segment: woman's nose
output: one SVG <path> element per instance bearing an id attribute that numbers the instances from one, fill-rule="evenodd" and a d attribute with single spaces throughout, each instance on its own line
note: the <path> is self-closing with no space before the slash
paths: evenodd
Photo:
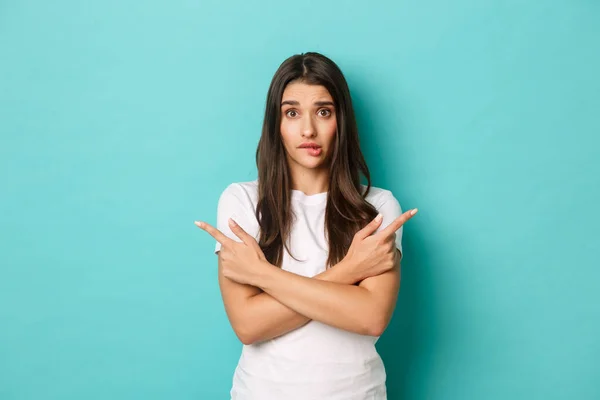
<path id="1" fill-rule="evenodd" d="M 306 137 L 313 137 L 316 133 L 316 131 L 313 125 L 313 122 L 311 118 L 306 118 L 306 122 L 304 122 L 303 131 L 302 130 L 302 135 Z"/>

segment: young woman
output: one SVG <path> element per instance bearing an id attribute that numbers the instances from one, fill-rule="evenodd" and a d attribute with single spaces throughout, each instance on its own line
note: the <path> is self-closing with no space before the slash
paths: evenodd
<path id="1" fill-rule="evenodd" d="M 374 345 L 391 320 L 400 285 L 400 261 L 402 257 L 402 225 L 416 213 L 416 209 L 403 213 L 398 201 L 389 190 L 371 186 L 369 172 L 359 145 L 358 133 L 349 90 L 343 74 L 335 63 L 321 54 L 310 52 L 287 58 L 275 73 L 268 92 L 264 123 L 256 155 L 258 178 L 253 181 L 232 183 L 222 192 L 218 204 L 216 229 L 205 222 L 195 222 L 217 240 L 215 251 L 218 255 L 219 283 L 226 312 L 235 333 L 243 343 L 242 353 L 235 371 L 230 395 L 233 400 L 386 400 L 386 372 Z M 360 184 L 361 171 L 368 185 Z"/>

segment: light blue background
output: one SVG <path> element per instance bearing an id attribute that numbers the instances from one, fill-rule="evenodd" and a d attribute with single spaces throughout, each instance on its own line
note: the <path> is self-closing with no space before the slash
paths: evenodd
<path id="1" fill-rule="evenodd" d="M 600 357 L 599 226 L 600 4 L 594 0 L 526 1 L 330 2 L 118 1 L 86 2 L 0 1 L 0 177 L 1 181 L 0 322 L 0 399 L 226 399 L 241 347 L 228 323 L 218 289 L 214 240 L 192 223 L 195 219 L 214 223 L 218 196 L 230 182 L 255 179 L 254 151 L 259 137 L 268 85 L 280 62 L 295 53 L 316 50 L 332 58 L 344 70 L 353 96 L 364 150 L 373 175 L 373 185 L 391 189 L 405 209 L 419 207 L 420 213 L 405 226 L 402 287 L 393 321 L 377 345 L 388 369 L 389 399 L 439 400 L 446 399 L 600 399 L 598 361 Z"/>

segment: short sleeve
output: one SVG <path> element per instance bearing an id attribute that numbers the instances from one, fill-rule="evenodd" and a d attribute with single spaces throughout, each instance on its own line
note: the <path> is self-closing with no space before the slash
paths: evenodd
<path id="1" fill-rule="evenodd" d="M 401 206 L 391 191 L 385 190 L 381 195 L 379 200 L 375 205 L 378 212 L 382 214 L 383 218 L 382 222 L 376 232 L 378 232 L 385 228 L 403 213 Z M 403 256 L 402 243 L 403 229 L 403 225 L 395 232 L 396 236 L 395 242 L 397 248 L 401 253 L 401 259 Z"/>
<path id="2" fill-rule="evenodd" d="M 217 211 L 216 228 L 226 236 L 238 242 L 243 241 L 233 233 L 229 226 L 228 219 L 231 218 L 245 231 L 252 236 L 258 241 L 259 225 L 254 214 L 254 207 L 246 191 L 238 183 L 232 183 L 223 191 L 218 200 Z M 221 244 L 217 241 L 214 252 L 216 255 L 221 248 Z"/>

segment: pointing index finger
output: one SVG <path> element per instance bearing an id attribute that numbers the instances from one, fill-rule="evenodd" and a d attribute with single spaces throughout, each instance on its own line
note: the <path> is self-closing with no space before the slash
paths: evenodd
<path id="1" fill-rule="evenodd" d="M 234 241 L 230 238 L 225 235 L 220 231 L 206 222 L 197 222 L 196 220 L 195 224 L 199 227 L 204 230 L 208 233 L 216 240 L 223 245 L 227 245 L 225 244 L 231 245 Z"/>
<path id="2" fill-rule="evenodd" d="M 416 213 L 416 209 L 408 210 L 398 217 L 393 221 L 385 228 L 379 232 L 374 236 L 386 237 L 393 234 L 407 221 L 413 217 Z"/>

